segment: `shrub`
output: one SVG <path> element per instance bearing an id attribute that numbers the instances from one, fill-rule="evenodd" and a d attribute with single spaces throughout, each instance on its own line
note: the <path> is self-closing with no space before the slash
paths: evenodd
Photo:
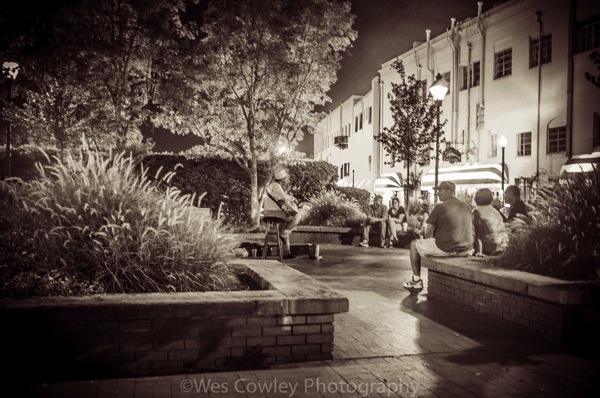
<path id="1" fill-rule="evenodd" d="M 336 227 L 357 227 L 362 224 L 366 216 L 361 212 L 360 207 L 357 202 L 348 200 L 339 193 L 332 191 L 325 191 L 319 195 L 310 199 L 308 204 L 309 208 L 307 215 L 303 219 L 303 224 L 308 225 Z"/>
<path id="2" fill-rule="evenodd" d="M 149 176 L 153 176 L 155 172 L 161 168 L 168 171 L 177 171 L 176 175 L 170 181 L 171 185 L 177 187 L 184 194 L 197 195 L 206 194 L 203 200 L 203 207 L 210 207 L 214 215 L 218 213 L 220 204 L 222 218 L 229 226 L 237 228 L 245 226 L 252 229 L 252 224 L 246 225 L 250 221 L 250 179 L 248 173 L 234 161 L 216 158 L 189 158 L 179 155 L 152 155 L 144 158 L 143 163 L 150 169 Z M 307 202 L 309 198 L 332 186 L 337 179 L 337 170 L 334 166 L 326 162 L 300 162 L 288 167 L 290 176 L 290 188 L 288 192 L 296 198 L 300 203 Z M 258 182 L 259 186 L 263 185 L 269 176 L 270 171 L 266 163 L 260 162 L 258 166 Z"/>
<path id="3" fill-rule="evenodd" d="M 596 270 L 600 265 L 600 198 L 598 194 L 600 187 L 600 170 L 596 169 L 593 173 L 580 173 L 561 180 L 546 183 L 539 188 L 534 208 L 529 214 L 531 219 L 530 223 L 516 222 L 509 228 L 510 244 L 504 255 L 496 260 L 494 264 L 508 268 L 512 268 L 568 280 L 587 280 L 597 278 Z"/>
<path id="4" fill-rule="evenodd" d="M 290 187 L 289 194 L 293 196 L 300 203 L 307 202 L 312 198 L 324 191 L 333 189 L 338 178 L 337 168 L 333 165 L 327 162 L 321 161 L 299 162 L 288 167 L 290 176 Z"/>
<path id="5" fill-rule="evenodd" d="M 333 188 L 343 196 L 346 199 L 352 202 L 356 202 L 362 210 L 364 212 L 370 204 L 370 192 L 366 190 L 358 188 L 350 187 L 337 187 Z"/>
<path id="6" fill-rule="evenodd" d="M 233 161 L 215 158 L 188 158 L 178 155 L 152 155 L 144 158 L 143 163 L 149 170 L 148 175 L 152 180 L 156 172 L 161 169 L 169 172 L 176 171 L 175 175 L 169 180 L 169 184 L 161 183 L 165 187 L 172 186 L 177 187 L 183 194 L 192 195 L 203 195 L 202 207 L 210 208 L 213 214 L 217 215 L 220 205 L 223 221 L 230 225 L 237 225 L 245 222 L 249 219 L 250 199 L 250 180 L 248 175 L 238 164 Z M 259 164 L 259 184 L 264 182 L 267 171 L 264 164 Z"/>
<path id="7" fill-rule="evenodd" d="M 93 293 L 127 293 L 237 290 L 241 288 L 238 277 L 224 263 L 233 256 L 237 244 L 231 235 L 226 234 L 219 222 L 192 216 L 193 196 L 183 195 L 175 188 L 161 190 L 146 177 L 146 171 L 138 172 L 131 157 L 125 158 L 123 154 L 105 157 L 93 152 L 84 152 L 77 158 L 69 155 L 63 163 L 55 158 L 55 164 L 44 168 L 38 165 L 39 177 L 31 182 L 16 180 L 0 183 L 0 206 L 5 209 L 0 216 L 0 238 L 3 243 L 0 253 L 1 295 L 79 295 Z M 162 180 L 167 183 L 172 174 L 164 174 Z"/>

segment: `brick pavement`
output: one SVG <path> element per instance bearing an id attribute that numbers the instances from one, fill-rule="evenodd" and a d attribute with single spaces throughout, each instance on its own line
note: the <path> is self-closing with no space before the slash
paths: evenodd
<path id="1" fill-rule="evenodd" d="M 350 298 L 350 312 L 335 316 L 334 360 L 289 365 L 268 369 L 127 379 L 76 381 L 23 387 L 24 395 L 46 397 L 213 397 L 346 397 L 361 396 L 404 397 L 415 396 L 438 397 L 534 397 L 591 396 L 600 392 L 600 361 L 582 358 L 571 354 L 563 347 L 550 344 L 519 328 L 487 321 L 480 316 L 439 302 L 427 301 L 426 291 L 412 296 L 398 286 L 411 274 L 407 250 L 399 249 L 358 248 L 346 246 L 321 245 L 322 260 L 308 260 L 304 255 L 286 263 L 330 285 Z"/>

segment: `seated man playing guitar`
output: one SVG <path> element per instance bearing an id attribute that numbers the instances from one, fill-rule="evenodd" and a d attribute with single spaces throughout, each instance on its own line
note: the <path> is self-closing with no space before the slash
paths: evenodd
<path id="1" fill-rule="evenodd" d="M 299 222 L 301 217 L 293 197 L 285 192 L 282 186 L 286 184 L 289 176 L 285 169 L 277 171 L 274 175 L 274 180 L 267 189 L 267 197 L 265 198 L 264 213 L 264 217 L 277 217 L 283 220 L 278 225 L 280 236 L 284 244 L 284 259 L 294 258 L 290 251 L 290 246 L 289 237 L 292 232 Z"/>

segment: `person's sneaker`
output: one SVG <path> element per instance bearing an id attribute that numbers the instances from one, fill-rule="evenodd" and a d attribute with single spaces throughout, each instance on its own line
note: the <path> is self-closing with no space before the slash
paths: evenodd
<path id="1" fill-rule="evenodd" d="M 423 280 L 421 279 L 417 281 L 414 280 L 414 278 L 411 278 L 411 280 L 404 283 L 403 286 L 404 288 L 409 289 L 423 289 Z"/>
<path id="2" fill-rule="evenodd" d="M 388 246 L 387 247 L 386 243 L 382 243 L 380 246 L 380 248 L 382 248 L 386 249 Z"/>
<path id="3" fill-rule="evenodd" d="M 399 241 L 398 240 L 398 238 L 394 236 L 391 237 L 391 242 Z"/>
<path id="4" fill-rule="evenodd" d="M 362 247 L 367 247 L 369 246 L 369 242 L 366 240 L 364 240 L 358 244 Z"/>

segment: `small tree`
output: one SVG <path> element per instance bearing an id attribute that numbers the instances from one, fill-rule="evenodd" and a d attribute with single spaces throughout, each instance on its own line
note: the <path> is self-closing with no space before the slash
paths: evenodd
<path id="1" fill-rule="evenodd" d="M 381 142 L 385 150 L 397 161 L 404 161 L 406 165 L 406 172 L 405 207 L 409 208 L 409 188 L 414 185 L 414 176 L 411 180 L 410 166 L 421 160 L 424 152 L 433 150 L 432 146 L 446 121 L 436 126 L 436 104 L 430 96 L 423 96 L 423 82 L 416 79 L 414 75 L 406 76 L 405 68 L 401 60 L 397 60 L 391 65 L 400 74 L 400 83 L 392 83 L 392 92 L 388 95 L 394 123 L 391 128 L 384 127 L 381 133 L 373 138 Z"/>

